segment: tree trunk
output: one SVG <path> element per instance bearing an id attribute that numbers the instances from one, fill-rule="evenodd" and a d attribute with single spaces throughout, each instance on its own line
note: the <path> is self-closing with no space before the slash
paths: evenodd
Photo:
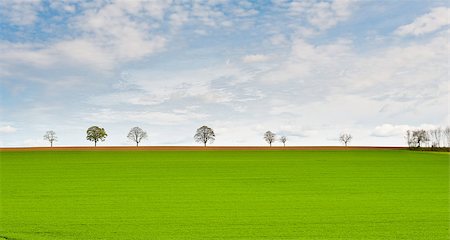
<path id="1" fill-rule="evenodd" d="M 93 146 L 97 147 L 96 146 L 97 141 L 94 141 L 95 145 Z"/>
<path id="2" fill-rule="evenodd" d="M 269 142 L 271 148 L 272 144 L 270 141 L 270 144 Z"/>
<path id="3" fill-rule="evenodd" d="M 285 143 L 283 143 L 283 144 L 285 148 Z"/>
<path id="4" fill-rule="evenodd" d="M 53 142 L 51 140 L 51 147 L 53 147 Z"/>
<path id="5" fill-rule="evenodd" d="M 136 142 L 136 147 L 138 147 L 139 142 Z"/>
<path id="6" fill-rule="evenodd" d="M 206 147 L 206 142 L 204 142 L 204 147 Z"/>

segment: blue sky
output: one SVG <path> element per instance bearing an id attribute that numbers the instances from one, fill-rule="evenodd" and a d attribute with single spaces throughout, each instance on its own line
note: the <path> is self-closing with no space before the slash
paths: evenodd
<path id="1" fill-rule="evenodd" d="M 141 145 L 195 145 L 193 138 L 196 128 L 206 124 L 215 130 L 217 137 L 214 145 L 265 145 L 262 134 L 268 130 L 288 137 L 287 145 L 339 145 L 338 134 L 348 132 L 354 136 L 353 145 L 404 145 L 403 133 L 407 129 L 444 127 L 449 124 L 448 44 L 449 28 L 449 5 L 447 1 L 289 1 L 285 0 L 263 1 L 78 1 L 0 0 L 0 146 L 47 146 L 42 137 L 47 130 L 55 130 L 59 139 L 55 145 L 92 145 L 85 138 L 86 129 L 93 125 L 104 127 L 110 136 L 101 145 L 134 145 L 125 137 L 132 127 L 139 126 L 148 132 L 149 139 Z"/>

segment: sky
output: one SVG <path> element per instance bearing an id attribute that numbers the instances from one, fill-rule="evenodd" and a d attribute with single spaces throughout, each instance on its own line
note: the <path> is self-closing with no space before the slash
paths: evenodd
<path id="1" fill-rule="evenodd" d="M 173 1 L 169 0 L 139 1 L 68 0 L 54 1 L 26 0 L 0 0 L 0 146 L 48 146 L 42 136 L 51 129 L 59 136 L 55 146 L 94 145 L 86 139 L 86 129 L 94 125 L 104 127 L 109 136 L 98 146 L 135 145 L 125 137 L 132 127 L 138 126 L 147 131 L 149 138 L 140 145 L 198 145 L 193 139 L 196 129 L 204 125 L 213 128 L 216 134 L 214 145 L 246 145 L 265 146 L 263 134 L 268 130 L 288 137 L 286 145 L 339 145 L 338 135 L 349 132 L 354 137 L 350 145 L 405 146 L 404 132 L 408 129 L 445 127 L 449 125 L 449 5 L 448 1 L 369 1 L 336 0 L 322 1 L 295 0 L 251 1 Z"/>

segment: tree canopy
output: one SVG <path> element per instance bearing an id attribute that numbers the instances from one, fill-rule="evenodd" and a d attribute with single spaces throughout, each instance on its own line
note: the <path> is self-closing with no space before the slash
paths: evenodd
<path id="1" fill-rule="evenodd" d="M 87 129 L 87 135 L 86 139 L 90 141 L 92 141 L 96 144 L 94 145 L 95 147 L 98 141 L 103 141 L 106 139 L 107 135 L 107 134 L 104 128 L 101 128 L 97 126 L 93 126 Z"/>
<path id="2" fill-rule="evenodd" d="M 215 134 L 212 128 L 211 128 L 207 126 L 203 126 L 199 128 L 198 128 L 195 135 L 194 136 L 194 140 L 197 142 L 202 142 L 206 148 L 207 141 L 208 142 L 213 143 L 215 139 Z"/>
<path id="3" fill-rule="evenodd" d="M 264 134 L 264 138 L 267 143 L 269 143 L 270 147 L 272 144 L 276 139 L 276 134 L 270 131 L 268 131 Z"/>
<path id="4" fill-rule="evenodd" d="M 52 148 L 53 146 L 53 142 L 57 141 L 57 137 L 55 132 L 52 130 L 48 131 L 47 131 L 43 137 L 45 141 L 46 140 L 49 141 L 51 145 Z"/>
<path id="5" fill-rule="evenodd" d="M 352 135 L 347 133 L 344 133 L 339 136 L 339 141 L 340 141 L 345 144 L 346 147 L 348 144 L 352 139 L 353 138 Z"/>
<path id="6" fill-rule="evenodd" d="M 139 146 L 139 144 L 143 139 L 147 138 L 147 134 L 144 130 L 139 127 L 133 127 L 129 132 L 127 136 L 128 138 L 136 143 L 136 146 Z"/>

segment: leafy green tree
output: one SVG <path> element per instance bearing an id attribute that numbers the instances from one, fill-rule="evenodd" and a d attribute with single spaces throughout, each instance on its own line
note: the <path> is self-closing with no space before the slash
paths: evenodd
<path id="1" fill-rule="evenodd" d="M 97 126 L 93 126 L 87 129 L 87 135 L 86 139 L 90 141 L 92 141 L 96 144 L 93 146 L 96 146 L 97 142 L 100 141 L 105 141 L 107 134 L 104 128 L 101 128 Z"/>

